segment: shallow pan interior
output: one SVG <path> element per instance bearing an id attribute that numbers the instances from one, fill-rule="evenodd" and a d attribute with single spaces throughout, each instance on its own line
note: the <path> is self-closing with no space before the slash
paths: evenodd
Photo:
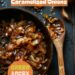
<path id="1" fill-rule="evenodd" d="M 47 47 L 47 52 L 46 57 L 49 59 L 47 64 L 48 66 L 48 68 L 51 62 L 53 52 L 52 49 L 53 51 L 52 44 L 52 43 L 48 32 L 46 28 L 47 27 L 44 27 L 43 23 L 33 14 L 27 10 L 20 9 L 14 8 L 7 8 L 5 9 L 1 9 L 0 12 L 0 21 L 4 20 L 8 22 L 12 19 L 15 19 L 16 21 L 25 20 L 23 19 L 30 20 L 31 20 L 35 23 L 36 27 L 40 29 L 43 34 L 45 38 L 45 40 Z M 45 72 L 44 71 L 44 73 L 45 73 Z"/>

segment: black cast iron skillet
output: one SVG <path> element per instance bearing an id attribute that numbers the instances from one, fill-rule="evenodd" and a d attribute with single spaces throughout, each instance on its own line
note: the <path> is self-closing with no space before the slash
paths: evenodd
<path id="1" fill-rule="evenodd" d="M 49 68 L 52 58 L 53 51 L 51 50 L 53 50 L 51 41 L 50 36 L 47 29 L 45 28 L 47 27 L 44 27 L 43 23 L 33 14 L 27 10 L 23 9 L 11 8 L 3 8 L 5 9 L 1 9 L 0 12 L 0 21 L 3 20 L 8 21 L 8 22 L 12 19 L 16 19 L 14 20 L 18 21 L 26 19 L 24 20 L 30 20 L 34 22 L 37 28 L 39 28 L 43 34 L 44 35 L 47 48 L 47 52 L 46 56 L 48 59 L 48 63 L 46 63 L 48 67 Z M 45 75 L 46 73 L 47 72 L 43 72 L 42 75 Z"/>

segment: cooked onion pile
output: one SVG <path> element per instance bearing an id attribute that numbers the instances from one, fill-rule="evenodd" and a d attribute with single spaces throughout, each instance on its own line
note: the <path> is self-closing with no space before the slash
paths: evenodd
<path id="1" fill-rule="evenodd" d="M 45 57 L 46 51 L 46 46 L 44 41 L 44 37 L 43 34 L 38 30 L 40 29 L 36 29 L 36 27 L 34 23 L 35 22 L 29 21 L 24 21 L 16 22 L 13 20 L 10 21 L 12 22 L 8 22 L 2 21 L 2 23 L 0 25 L 0 64 L 2 64 L 2 66 L 0 68 L 1 71 L 3 71 L 2 75 L 7 75 L 6 73 L 8 69 L 8 67 L 12 62 L 17 61 L 21 59 L 22 59 L 27 62 L 32 66 L 34 73 L 34 75 L 37 74 L 37 75 L 40 74 L 47 69 L 46 65 L 45 65 L 48 59 Z"/>
<path id="2" fill-rule="evenodd" d="M 46 14 L 44 14 L 44 18 L 45 18 L 47 22 L 46 21 L 47 26 L 51 32 L 50 33 L 52 39 L 60 38 L 62 35 L 63 32 L 64 34 L 64 27 L 60 19 L 54 17 L 50 17 Z"/>

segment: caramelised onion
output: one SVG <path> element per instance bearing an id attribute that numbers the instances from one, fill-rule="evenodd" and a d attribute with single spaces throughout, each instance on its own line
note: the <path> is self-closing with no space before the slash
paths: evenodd
<path id="1" fill-rule="evenodd" d="M 64 28 L 61 21 L 57 18 L 53 17 L 50 17 L 46 14 L 47 15 L 43 17 L 47 20 L 47 24 L 46 22 L 47 26 L 48 30 L 49 29 L 51 37 L 52 37 L 52 39 L 60 38 L 60 37 L 64 31 Z"/>
<path id="2" fill-rule="evenodd" d="M 46 46 L 44 41 L 44 37 L 42 33 L 41 34 L 40 30 L 36 29 L 36 27 L 34 23 L 35 22 L 29 21 L 22 21 L 22 20 L 19 22 L 15 22 L 13 19 L 11 22 L 6 25 L 7 26 L 2 29 L 5 31 L 1 32 L 4 34 L 0 35 L 2 38 L 0 42 L 1 43 L 0 46 L 1 46 L 0 49 L 0 59 L 2 59 L 1 61 L 5 60 L 6 61 L 2 64 L 7 64 L 8 66 L 9 68 L 9 66 L 12 62 L 17 61 L 21 59 L 22 59 L 27 62 L 32 66 L 33 71 L 37 71 L 39 75 L 40 74 L 42 73 L 38 70 L 42 69 L 42 71 L 46 71 L 43 69 L 43 65 L 46 64 L 47 61 L 45 57 L 44 59 L 46 52 Z M 4 68 L 4 65 L 3 66 Z"/>

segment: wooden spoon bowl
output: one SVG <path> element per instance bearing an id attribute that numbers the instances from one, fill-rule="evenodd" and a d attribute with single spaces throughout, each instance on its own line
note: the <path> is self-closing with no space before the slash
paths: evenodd
<path id="1" fill-rule="evenodd" d="M 58 19 L 56 19 L 53 23 L 49 22 L 51 24 L 47 26 L 48 32 L 49 30 L 50 35 L 52 38 L 52 40 L 56 48 L 58 60 L 58 65 L 59 71 L 59 75 L 65 75 L 64 61 L 63 54 L 63 46 L 65 34 L 65 27 L 62 21 Z M 53 17 L 53 19 L 54 19 L 54 18 Z M 60 34 L 59 35 L 59 33 L 60 33 Z M 57 34 L 58 34 L 58 35 L 57 36 Z"/>

